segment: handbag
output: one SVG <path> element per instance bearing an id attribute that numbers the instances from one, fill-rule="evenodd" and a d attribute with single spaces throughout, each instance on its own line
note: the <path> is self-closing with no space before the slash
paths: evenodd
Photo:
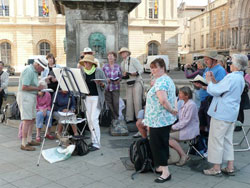
<path id="1" fill-rule="evenodd" d="M 135 80 L 131 80 L 126 82 L 128 86 L 133 86 L 135 84 Z"/>

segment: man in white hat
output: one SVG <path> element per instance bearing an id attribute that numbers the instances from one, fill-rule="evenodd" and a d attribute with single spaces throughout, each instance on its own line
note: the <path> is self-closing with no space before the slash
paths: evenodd
<path id="1" fill-rule="evenodd" d="M 92 49 L 88 47 L 85 47 L 83 51 L 82 51 L 80 55 L 80 59 L 83 59 L 85 55 L 89 54 L 87 55 L 93 55 L 94 57 L 94 51 L 92 51 Z M 101 67 L 100 63 L 98 59 L 94 58 L 94 60 L 96 63 L 98 68 L 102 68 Z M 81 66 L 78 62 L 78 68 L 81 67 Z"/>
<path id="2" fill-rule="evenodd" d="M 46 59 L 41 57 L 40 57 L 36 59 L 35 59 L 34 63 L 26 67 L 22 72 L 20 76 L 18 89 L 17 96 L 17 101 L 18 105 L 21 115 L 21 120 L 23 121 L 22 132 L 22 137 L 21 150 L 32 151 L 36 150 L 35 149 L 35 148 L 31 146 L 37 146 L 41 144 L 36 142 L 32 140 L 32 130 L 35 122 L 36 114 L 36 99 L 38 91 L 42 90 L 45 87 L 42 85 L 38 85 L 38 74 L 40 73 L 47 67 L 48 63 Z"/>
<path id="3" fill-rule="evenodd" d="M 212 100 L 212 96 L 207 93 L 207 86 L 202 85 L 201 83 L 195 82 L 194 81 L 194 85 L 198 88 L 200 88 L 200 93 L 199 91 L 201 103 L 200 105 L 199 112 L 200 129 L 201 133 L 207 132 L 209 128 L 210 124 L 210 117 L 207 113 L 209 107 Z M 223 79 L 226 75 L 226 72 L 224 68 L 218 64 L 217 59 L 218 56 L 217 51 L 206 51 L 204 55 L 204 60 L 207 66 L 203 74 L 203 78 L 206 79 L 206 73 L 208 73 L 212 72 L 214 76 L 215 80 L 213 80 L 214 83 L 218 82 Z"/>
<path id="4" fill-rule="evenodd" d="M 131 53 L 128 48 L 124 47 L 122 47 L 118 53 L 119 53 L 123 60 L 121 64 L 121 68 L 123 75 L 123 79 L 126 80 L 126 122 L 128 123 L 134 121 L 134 117 L 137 117 L 138 113 L 142 108 L 143 87 L 143 83 L 141 75 L 143 72 L 143 68 L 141 64 L 136 58 L 130 57 Z"/>

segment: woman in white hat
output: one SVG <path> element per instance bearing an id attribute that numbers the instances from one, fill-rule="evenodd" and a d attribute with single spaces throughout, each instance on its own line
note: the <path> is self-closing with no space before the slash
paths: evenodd
<path id="1" fill-rule="evenodd" d="M 88 54 L 83 57 L 84 58 L 79 61 L 79 64 L 83 66 L 83 75 L 90 92 L 86 97 L 86 101 L 87 116 L 90 132 L 91 130 L 91 137 L 92 143 L 89 148 L 90 151 L 95 151 L 101 148 L 100 140 L 100 136 L 99 117 L 100 113 L 104 105 L 105 95 L 104 97 L 104 92 L 107 85 L 107 83 L 105 75 L 101 68 L 97 68 L 97 64 L 94 60 L 94 56 Z"/>
<path id="2" fill-rule="evenodd" d="M 127 123 L 133 121 L 134 121 L 134 117 L 137 117 L 138 112 L 142 109 L 142 105 L 143 87 L 143 83 L 141 75 L 143 72 L 143 68 L 139 61 L 135 58 L 130 57 L 131 53 L 128 48 L 124 47 L 120 49 L 119 53 L 123 60 L 121 64 L 121 68 L 123 73 L 123 79 L 125 79 L 127 84 L 126 85 L 126 121 Z"/>

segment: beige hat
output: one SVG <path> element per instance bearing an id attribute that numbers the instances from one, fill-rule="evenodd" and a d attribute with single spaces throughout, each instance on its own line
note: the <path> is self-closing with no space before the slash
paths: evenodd
<path id="1" fill-rule="evenodd" d="M 88 47 L 84 48 L 85 49 L 81 52 L 84 53 L 94 53 L 94 51 L 92 51 L 92 49 Z"/>
<path id="2" fill-rule="evenodd" d="M 42 68 L 46 69 L 48 65 L 48 61 L 44 58 L 42 57 L 38 57 L 40 58 L 37 58 L 33 61 L 39 64 Z"/>
<path id="3" fill-rule="evenodd" d="M 129 52 L 127 53 L 131 54 L 130 50 L 128 48 L 124 47 L 123 47 L 119 50 L 121 51 L 118 51 L 119 54 L 123 52 Z"/>
<path id="4" fill-rule="evenodd" d="M 207 81 L 202 77 L 203 76 L 197 75 L 194 79 L 189 82 L 198 82 L 204 85 L 207 85 Z"/>
<path id="5" fill-rule="evenodd" d="M 94 59 L 96 58 L 92 55 L 86 54 L 88 55 L 83 56 L 85 57 L 79 61 L 79 64 L 83 66 L 84 64 L 84 62 L 89 62 L 95 64 L 97 66 L 99 65 L 97 63 Z"/>
<path id="6" fill-rule="evenodd" d="M 218 55 L 217 51 L 205 51 L 204 57 L 209 57 L 209 58 L 217 60 L 217 55 Z"/>

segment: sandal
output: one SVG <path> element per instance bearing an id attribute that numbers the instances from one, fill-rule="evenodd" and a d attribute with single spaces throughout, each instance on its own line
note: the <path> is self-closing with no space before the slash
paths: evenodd
<path id="1" fill-rule="evenodd" d="M 222 168 L 221 171 L 223 174 L 230 176 L 235 176 L 235 173 L 234 169 L 230 170 L 227 166 L 226 168 Z"/>
<path id="2" fill-rule="evenodd" d="M 188 156 L 184 156 L 186 157 L 181 157 L 179 161 L 179 162 L 176 163 L 176 166 L 184 166 L 190 159 L 190 157 Z"/>
<path id="3" fill-rule="evenodd" d="M 40 135 L 39 137 L 36 137 L 36 142 L 40 143 L 41 141 Z"/>
<path id="4" fill-rule="evenodd" d="M 213 168 L 210 169 L 204 170 L 203 171 L 204 176 L 205 175 L 214 176 L 219 176 L 217 177 L 222 176 L 222 174 L 220 170 L 218 171 Z"/>

